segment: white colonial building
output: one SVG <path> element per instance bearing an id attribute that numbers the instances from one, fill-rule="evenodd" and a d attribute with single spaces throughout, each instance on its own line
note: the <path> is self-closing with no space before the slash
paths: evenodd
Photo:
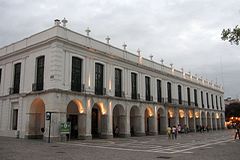
<path id="1" fill-rule="evenodd" d="M 70 121 L 71 123 L 71 137 L 84 139 L 94 137 L 109 138 L 113 137 L 113 130 L 118 126 L 121 137 L 131 136 L 165 134 L 167 126 L 187 125 L 191 131 L 196 131 L 196 126 L 202 125 L 207 126 L 213 130 L 223 129 L 225 120 L 224 113 L 223 88 L 218 85 L 180 70 L 160 64 L 142 57 L 139 50 L 137 55 L 127 52 L 125 44 L 121 50 L 109 44 L 110 38 L 106 38 L 107 42 L 104 43 L 94 39 L 89 36 L 90 29 L 86 30 L 87 36 L 82 35 L 66 28 L 65 23 L 62 27 L 57 19 L 53 27 L 7 46 L 0 49 L 0 136 L 16 136 L 17 132 L 21 138 L 44 138 L 48 137 L 49 131 L 49 120 L 46 120 L 46 112 L 53 112 L 51 118 L 51 139 L 55 140 L 59 140 L 61 136 L 59 131 L 60 123 Z"/>

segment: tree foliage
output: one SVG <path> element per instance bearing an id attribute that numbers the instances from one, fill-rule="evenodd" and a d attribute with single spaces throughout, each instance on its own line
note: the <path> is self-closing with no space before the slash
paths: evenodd
<path id="1" fill-rule="evenodd" d="M 222 34 L 220 35 L 222 35 L 221 39 L 225 41 L 227 40 L 228 41 L 232 44 L 240 45 L 239 44 L 240 40 L 240 27 L 237 25 L 236 27 L 232 29 L 228 28 L 229 29 L 223 29 Z"/>
<path id="2" fill-rule="evenodd" d="M 235 117 L 240 117 L 240 103 L 236 102 L 238 103 L 232 103 L 228 105 L 226 105 L 225 112 L 225 114 L 226 118 Z"/>

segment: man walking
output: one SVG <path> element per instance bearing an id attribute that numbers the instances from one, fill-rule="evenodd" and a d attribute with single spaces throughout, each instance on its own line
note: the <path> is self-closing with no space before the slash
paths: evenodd
<path id="1" fill-rule="evenodd" d="M 239 140 L 240 138 L 240 122 L 237 126 L 236 124 L 235 138 L 236 139 L 238 135 Z"/>

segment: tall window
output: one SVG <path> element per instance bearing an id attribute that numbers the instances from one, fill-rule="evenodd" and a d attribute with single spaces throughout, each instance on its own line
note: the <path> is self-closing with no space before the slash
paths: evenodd
<path id="1" fill-rule="evenodd" d="M 181 104 L 182 104 L 182 90 L 180 85 L 178 85 L 178 103 Z"/>
<path id="2" fill-rule="evenodd" d="M 201 91 L 201 100 L 202 108 L 204 108 L 203 93 L 203 91 Z"/>
<path id="3" fill-rule="evenodd" d="M 41 91 L 39 90 L 43 90 L 44 78 L 44 61 L 45 57 L 43 56 L 37 58 L 37 62 L 36 66 L 37 64 L 36 68 L 37 70 L 36 81 L 36 90 Z"/>
<path id="4" fill-rule="evenodd" d="M 190 88 L 188 86 L 187 91 L 188 104 L 190 107 L 191 104 L 191 99 Z"/>
<path id="5" fill-rule="evenodd" d="M 161 80 L 157 80 L 157 98 L 158 102 L 162 102 L 162 93 L 161 84 Z"/>
<path id="6" fill-rule="evenodd" d="M 2 73 L 2 69 L 0 67 L 0 83 L 1 85 Z"/>
<path id="7" fill-rule="evenodd" d="M 115 96 L 120 97 L 121 97 L 122 87 L 121 82 L 122 84 L 121 80 L 122 82 L 121 78 L 122 80 L 122 71 L 121 70 L 116 68 L 115 71 Z"/>
<path id="8" fill-rule="evenodd" d="M 220 107 L 222 111 L 222 99 L 220 95 Z"/>
<path id="9" fill-rule="evenodd" d="M 98 95 L 103 95 L 103 77 L 104 79 L 103 75 L 104 76 L 103 72 L 104 66 L 102 64 L 98 63 L 96 63 L 95 66 L 95 94 Z"/>
<path id="10" fill-rule="evenodd" d="M 216 106 L 218 110 L 218 98 L 216 94 Z"/>
<path id="11" fill-rule="evenodd" d="M 145 90 L 146 100 L 149 101 L 150 101 L 150 92 L 151 94 L 150 87 L 150 77 L 147 77 L 146 75 L 145 80 Z"/>
<path id="12" fill-rule="evenodd" d="M 13 109 L 12 120 L 12 130 L 17 130 L 18 114 L 18 109 Z"/>
<path id="13" fill-rule="evenodd" d="M 207 92 L 206 94 L 207 106 L 208 109 L 209 107 L 209 97 Z"/>
<path id="14" fill-rule="evenodd" d="M 135 73 L 131 73 L 131 95 L 132 99 L 137 99 L 137 74 Z"/>
<path id="15" fill-rule="evenodd" d="M 198 90 L 194 89 L 194 100 L 195 106 L 198 106 L 197 99 L 197 91 Z"/>
<path id="16" fill-rule="evenodd" d="M 13 93 L 19 93 L 20 83 L 21 69 L 21 63 L 17 63 L 16 65 L 15 63 L 14 76 Z"/>
<path id="17" fill-rule="evenodd" d="M 212 105 L 212 109 L 214 109 L 214 105 L 213 94 L 211 94 L 211 99 Z"/>
<path id="18" fill-rule="evenodd" d="M 172 98 L 171 87 L 171 83 L 169 82 L 168 81 L 167 86 L 168 99 L 168 103 L 172 103 Z"/>
<path id="19" fill-rule="evenodd" d="M 72 73 L 71 86 L 71 90 L 74 91 L 79 91 L 80 93 L 81 89 L 81 75 L 82 61 L 81 59 L 76 57 L 72 57 Z"/>

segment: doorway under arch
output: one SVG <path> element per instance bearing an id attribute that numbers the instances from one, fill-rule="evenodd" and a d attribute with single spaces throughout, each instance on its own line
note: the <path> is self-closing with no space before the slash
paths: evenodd
<path id="1" fill-rule="evenodd" d="M 212 125 L 210 113 L 208 111 L 207 114 L 207 125 L 208 129 L 212 129 Z"/>
<path id="2" fill-rule="evenodd" d="M 212 113 L 212 126 L 213 130 L 216 130 L 217 129 L 216 118 L 215 113 Z"/>
<path id="3" fill-rule="evenodd" d="M 185 120 L 185 111 L 183 109 L 179 109 L 179 114 L 178 112 L 179 116 L 179 124 L 182 128 L 183 127 L 186 125 Z"/>
<path id="4" fill-rule="evenodd" d="M 105 121 L 103 120 L 103 116 L 106 116 L 106 111 L 104 107 L 102 102 L 98 103 L 95 103 L 92 108 L 92 116 L 91 133 L 93 138 L 100 138 L 102 136 L 101 133 L 103 130 L 107 130 L 107 124 L 103 125 L 105 124 L 101 121 Z"/>
<path id="5" fill-rule="evenodd" d="M 206 127 L 206 116 L 204 111 L 202 111 L 201 114 L 202 126 Z"/>
<path id="6" fill-rule="evenodd" d="M 124 134 L 126 130 L 126 116 L 124 114 L 124 109 L 122 105 L 117 104 L 115 107 L 114 107 L 112 116 L 113 116 L 112 120 L 113 130 L 113 135 L 114 137 L 118 137 Z"/>
<path id="7" fill-rule="evenodd" d="M 157 120 L 158 134 L 166 134 L 166 116 L 164 116 L 164 112 L 165 113 L 163 109 L 161 108 L 159 108 L 157 112 Z"/>
<path id="8" fill-rule="evenodd" d="M 28 137 L 31 138 L 38 139 L 42 139 L 43 137 L 44 132 L 45 128 L 45 105 L 42 99 L 41 98 L 37 98 L 35 99 L 34 99 L 31 105 L 29 115 L 29 133 Z"/>
<path id="9" fill-rule="evenodd" d="M 79 123 L 80 117 L 80 113 L 83 113 L 84 110 L 83 109 L 82 102 L 80 100 L 76 99 L 75 99 L 71 101 L 70 102 L 67 107 L 67 121 L 71 123 L 71 133 L 70 135 L 71 139 L 77 139 L 79 135 L 80 124 Z"/>
<path id="10" fill-rule="evenodd" d="M 189 131 L 193 132 L 197 130 L 196 129 L 194 125 L 194 111 L 193 110 L 189 110 L 188 113 L 188 123 Z"/>
<path id="11" fill-rule="evenodd" d="M 141 128 L 140 127 L 141 123 L 140 125 L 141 121 L 140 123 L 141 118 L 140 111 L 139 107 L 135 106 L 133 106 L 130 111 L 130 128 L 131 136 L 135 136 L 137 135 Z"/>
<path id="12" fill-rule="evenodd" d="M 221 124 L 221 129 L 225 129 L 225 122 L 223 114 L 221 112 L 220 116 Z"/>

